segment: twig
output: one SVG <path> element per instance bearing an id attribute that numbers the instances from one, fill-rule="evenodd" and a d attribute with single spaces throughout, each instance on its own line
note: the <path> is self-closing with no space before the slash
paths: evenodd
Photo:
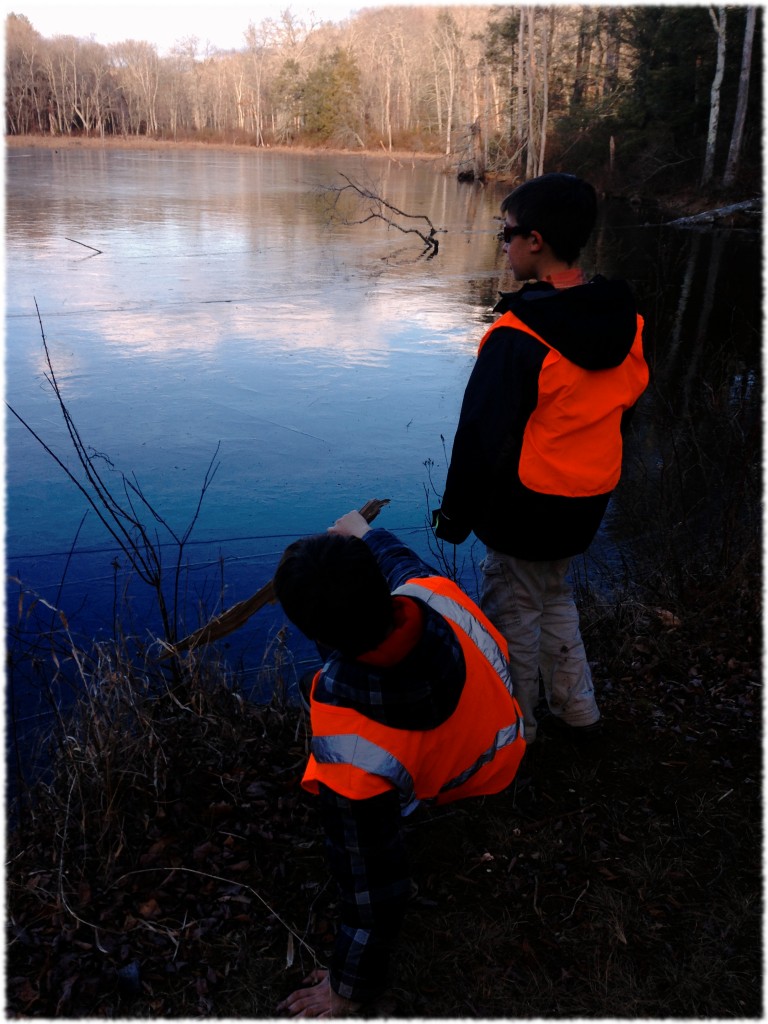
<path id="1" fill-rule="evenodd" d="M 569 920 L 573 916 L 576 907 L 578 903 L 586 893 L 589 888 L 589 880 L 584 888 L 575 900 L 571 912 L 562 920 L 564 921 Z"/>
<path id="2" fill-rule="evenodd" d="M 70 241 L 74 243 L 90 249 L 97 254 L 102 254 L 103 251 L 87 244 L 74 239 L 69 238 L 65 236 L 66 240 Z"/>

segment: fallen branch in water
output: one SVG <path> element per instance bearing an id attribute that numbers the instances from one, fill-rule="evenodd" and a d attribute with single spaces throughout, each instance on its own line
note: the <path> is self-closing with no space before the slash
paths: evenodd
<path id="1" fill-rule="evenodd" d="M 159 656 L 163 659 L 190 649 L 201 647 L 230 634 L 242 626 L 250 618 L 265 605 L 275 603 L 274 581 L 271 579 L 252 596 L 232 606 L 191 634 L 173 644 L 166 644 L 166 650 Z M 369 524 L 376 518 L 383 507 L 388 504 L 390 499 L 371 499 L 362 506 L 360 513 Z"/>
<path id="2" fill-rule="evenodd" d="M 103 251 L 87 244 L 71 238 L 65 236 L 66 240 L 73 242 L 74 244 L 78 244 L 84 247 L 91 249 L 94 253 L 102 255 Z"/>
<path id="3" fill-rule="evenodd" d="M 751 199 L 713 210 L 701 212 L 697 214 L 681 217 L 667 223 L 667 226 L 682 226 L 708 223 L 740 213 L 749 214 L 757 214 L 761 212 L 762 204 L 760 199 Z"/>
<path id="4" fill-rule="evenodd" d="M 341 173 L 339 174 L 347 184 L 341 185 L 326 186 L 324 190 L 330 193 L 335 193 L 334 208 L 338 199 L 343 193 L 351 191 L 369 204 L 367 215 L 359 219 L 351 220 L 344 217 L 339 218 L 344 225 L 362 224 L 372 219 L 380 219 L 390 226 L 405 234 L 416 234 L 426 245 L 422 255 L 429 254 L 426 258 L 431 259 L 438 253 L 439 245 L 436 235 L 447 231 L 443 228 L 436 228 L 427 215 L 410 214 L 406 213 L 384 199 L 376 192 Z M 399 224 L 392 215 L 413 220 L 424 220 L 430 229 L 428 234 L 415 227 L 405 227 Z"/>

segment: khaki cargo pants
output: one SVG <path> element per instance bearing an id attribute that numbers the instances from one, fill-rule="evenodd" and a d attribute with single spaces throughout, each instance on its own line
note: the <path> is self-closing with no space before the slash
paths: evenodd
<path id="1" fill-rule="evenodd" d="M 526 561 L 488 549 L 482 565 L 483 578 L 480 600 L 481 608 L 507 641 L 515 686 L 515 695 L 524 715 L 526 742 L 534 742 L 537 726 L 534 710 L 540 700 L 540 675 L 549 710 L 571 726 L 587 726 L 599 721 L 600 713 L 596 703 L 592 678 L 579 628 L 579 617 L 570 583 L 566 580 L 571 558 L 552 561 Z"/>

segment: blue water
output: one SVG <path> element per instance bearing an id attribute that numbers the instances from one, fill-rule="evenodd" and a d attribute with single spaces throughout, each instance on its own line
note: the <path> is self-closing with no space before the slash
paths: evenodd
<path id="1" fill-rule="evenodd" d="M 181 633 L 250 595 L 270 578 L 285 546 L 297 536 L 325 529 L 337 516 L 375 496 L 392 500 L 379 520 L 430 559 L 426 489 L 441 488 L 464 387 L 498 290 L 511 287 L 496 234 L 504 184 L 461 185 L 433 165 L 356 157 L 282 155 L 263 151 L 56 149 L 8 148 L 6 156 L 6 398 L 63 463 L 81 477 L 46 373 L 42 332 L 69 412 L 110 487 L 124 500 L 123 475 L 136 484 L 177 536 L 192 522 L 211 459 L 217 466 L 186 549 Z M 63 621 L 47 605 L 60 609 L 77 641 L 112 637 L 116 615 L 131 634 L 145 641 L 160 630 L 148 593 L 128 572 L 124 556 L 66 473 L 12 414 L 6 417 L 7 464 L 6 555 L 9 625 L 33 633 L 40 621 Z M 664 376 L 665 353 L 673 351 L 687 379 L 724 346 L 746 346 L 730 360 L 750 367 L 759 317 L 759 239 L 728 236 L 708 322 L 701 319 L 711 240 L 643 226 L 629 208 L 619 208 L 603 221 L 584 259 L 586 269 L 629 277 L 639 296 L 657 382 Z M 439 255 L 426 260 L 418 237 L 390 228 L 341 188 L 350 179 L 373 190 L 404 213 L 426 215 L 441 232 Z M 266 648 L 284 622 L 278 609 L 269 607 L 220 647 L 246 682 L 258 679 Z M 610 563 L 613 540 L 637 527 L 629 515 L 610 517 L 595 546 L 602 565 Z M 654 460 L 653 389 L 649 389 L 638 459 Z M 467 542 L 459 551 L 470 591 L 481 553 Z M 175 549 L 168 530 L 143 510 L 169 564 Z M 314 654 L 291 630 L 288 638 L 300 669 Z M 696 269 L 694 288 L 684 292 L 686 269 Z"/>
<path id="2" fill-rule="evenodd" d="M 208 463 L 215 457 L 217 468 L 184 557 L 190 566 L 183 625 L 188 628 L 249 595 L 270 578 L 284 546 L 297 536 L 326 528 L 339 515 L 375 496 L 392 499 L 379 520 L 428 556 L 425 460 L 434 459 L 437 484 L 445 477 L 442 435 L 450 442 L 475 349 L 500 277 L 502 252 L 495 236 L 499 194 L 460 185 L 430 167 L 398 168 L 386 160 L 287 157 L 263 153 L 8 149 L 6 399 L 62 461 L 80 476 L 44 363 L 43 331 L 66 405 L 87 448 L 106 456 L 96 461 L 110 487 L 122 498 L 121 473 L 136 481 L 152 505 L 178 534 L 194 516 Z M 7 570 L 21 581 L 24 614 L 36 596 L 64 611 L 75 637 L 112 636 L 115 602 L 129 631 L 143 638 L 160 628 L 143 588 L 134 580 L 122 599 L 128 576 L 124 557 L 74 484 L 13 415 L 7 417 Z M 427 215 L 445 231 L 437 258 L 421 259 L 422 243 L 378 221 L 349 225 L 329 216 L 327 186 L 344 185 L 339 172 L 375 188 L 400 210 Z M 283 622 L 277 609 L 267 609 L 228 642 L 227 652 L 247 674 L 257 672 L 267 640 Z M 345 220 L 361 219 L 361 207 L 340 196 Z M 19 585 L 11 584 L 10 621 L 17 613 Z M 171 541 L 160 526 L 156 538 Z M 162 550 L 173 559 L 173 542 Z"/>

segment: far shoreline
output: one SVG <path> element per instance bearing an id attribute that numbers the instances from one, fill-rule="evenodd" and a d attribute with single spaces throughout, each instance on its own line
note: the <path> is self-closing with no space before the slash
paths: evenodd
<path id="1" fill-rule="evenodd" d="M 397 150 L 363 148 L 354 150 L 331 147 L 296 145 L 271 145 L 257 146 L 249 139 L 227 141 L 223 140 L 173 139 L 161 139 L 144 136 L 84 136 L 62 135 L 4 135 L 7 148 L 86 148 L 159 150 L 164 149 L 211 149 L 231 151 L 251 150 L 257 152 L 275 152 L 284 155 L 324 155 L 385 157 L 397 162 L 433 162 L 441 164 L 447 170 L 453 158 L 440 153 Z"/>
<path id="2" fill-rule="evenodd" d="M 388 150 L 381 144 L 379 148 L 346 149 L 335 147 L 273 144 L 258 147 L 250 137 L 236 138 L 230 141 L 221 138 L 208 140 L 189 138 L 178 139 L 156 138 L 145 136 L 113 136 L 55 135 L 9 135 L 5 134 L 6 149 L 34 148 L 43 149 L 85 149 L 149 151 L 160 152 L 205 150 L 235 153 L 249 151 L 255 154 L 272 153 L 290 157 L 336 156 L 341 158 L 358 157 L 369 159 L 387 159 L 402 168 L 432 163 L 438 174 L 456 174 L 456 154 L 409 150 Z M 695 190 L 686 189 L 663 200 L 657 195 L 646 197 L 647 201 L 668 213 L 670 217 L 698 213 L 711 208 L 714 196 Z M 485 180 L 473 184 L 506 183 L 513 187 L 520 182 L 520 178 L 509 172 L 486 171 Z M 613 197 L 627 198 L 620 186 L 611 190 Z"/>

